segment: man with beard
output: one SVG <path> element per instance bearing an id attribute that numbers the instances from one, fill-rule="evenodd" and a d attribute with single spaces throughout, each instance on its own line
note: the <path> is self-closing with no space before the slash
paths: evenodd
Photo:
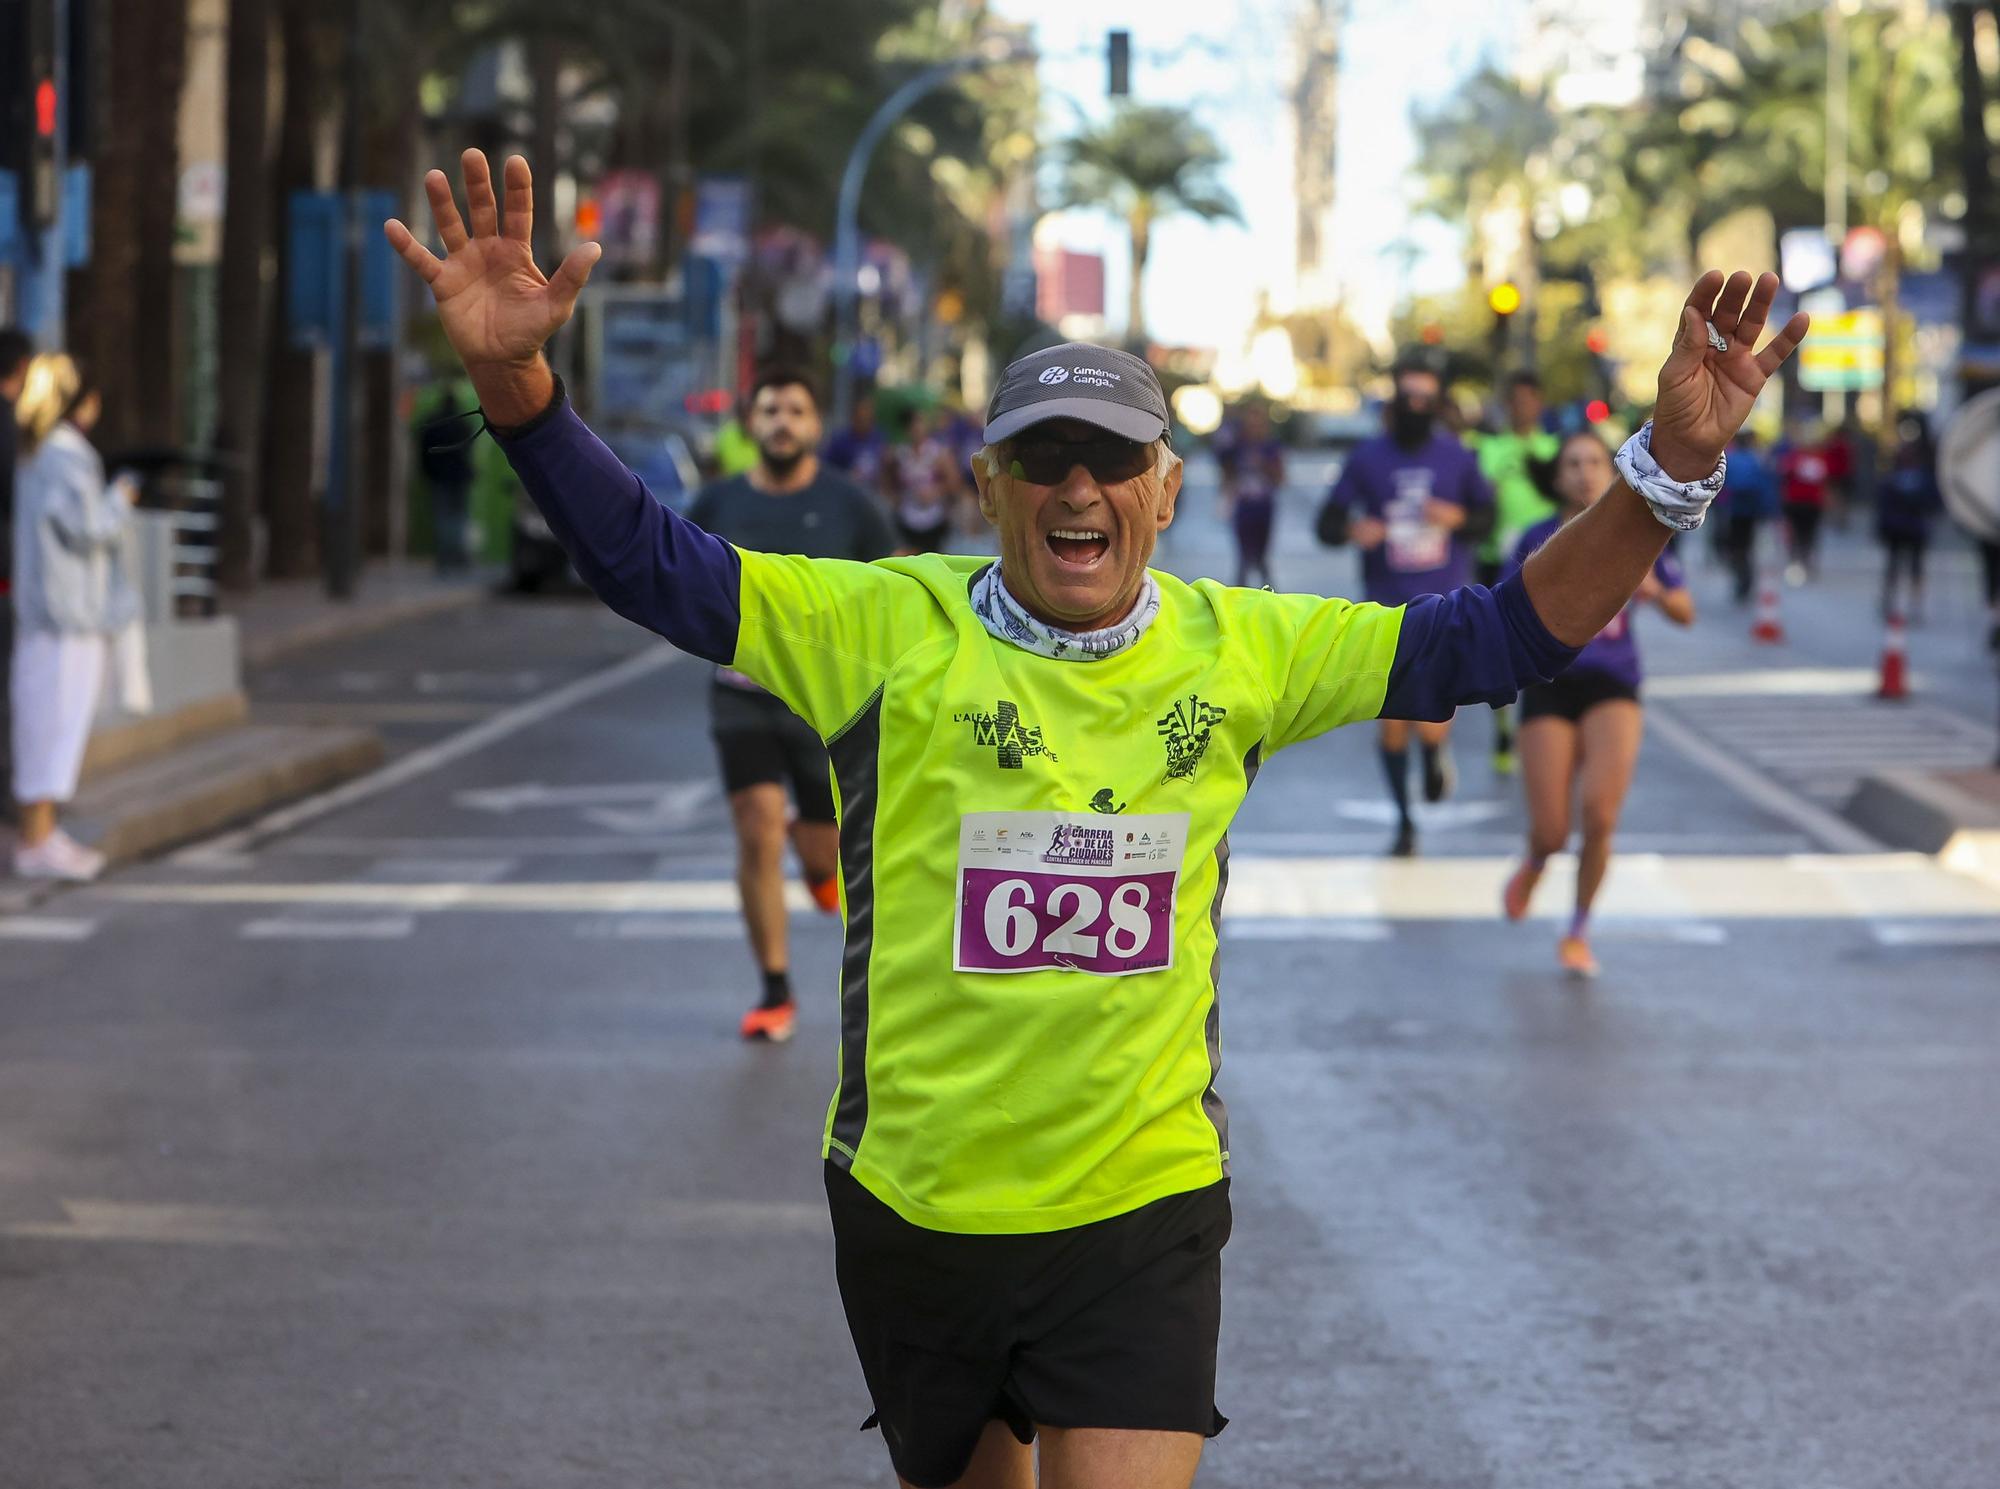
<path id="1" fill-rule="evenodd" d="M 1438 422 L 1444 389 L 1441 372 L 1430 362 L 1406 355 L 1396 363 L 1387 432 L 1355 448 L 1319 515 L 1319 537 L 1331 546 L 1350 541 L 1361 553 L 1365 599 L 1389 606 L 1406 605 L 1422 596 L 1446 593 L 1471 583 L 1474 550 L 1493 528 L 1494 496 L 1472 452 Z M 1435 804 L 1449 795 L 1455 776 L 1447 745 L 1450 722 L 1420 722 L 1380 719 L 1380 756 L 1399 823 L 1391 852 L 1405 858 L 1417 851 L 1409 797 L 1408 742 L 1413 726 L 1422 750 L 1424 799 Z"/>
<path id="2" fill-rule="evenodd" d="M 838 911 L 839 846 L 828 756 L 817 735 L 779 699 L 733 668 L 719 666 L 712 691 L 712 728 L 739 846 L 738 881 L 748 936 L 763 981 L 760 1001 L 742 1019 L 744 1039 L 783 1042 L 794 1033 L 795 1005 L 789 980 L 788 932 L 783 870 L 788 835 L 816 903 L 829 914 Z M 772 367 L 753 382 L 747 427 L 759 455 L 752 469 L 704 488 L 689 511 L 690 520 L 745 550 L 867 562 L 890 555 L 896 545 L 886 518 L 868 495 L 823 465 L 816 454 L 823 426 L 812 384 L 797 370 Z"/>

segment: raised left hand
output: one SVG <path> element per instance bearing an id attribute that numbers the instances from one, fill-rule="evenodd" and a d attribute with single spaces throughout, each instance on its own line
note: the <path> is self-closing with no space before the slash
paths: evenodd
<path id="1" fill-rule="evenodd" d="M 1653 458 L 1672 479 L 1688 482 L 1703 480 L 1713 472 L 1727 446 L 1745 420 L 1765 384 L 1803 340 L 1810 322 L 1806 313 L 1797 313 L 1760 353 L 1755 348 L 1779 288 L 1778 276 L 1767 273 L 1753 279 L 1747 271 L 1737 271 L 1726 278 L 1715 269 L 1700 276 L 1683 307 L 1673 349 L 1660 371 L 1651 445 Z M 1710 322 L 1729 345 L 1719 353 L 1708 340 Z"/>

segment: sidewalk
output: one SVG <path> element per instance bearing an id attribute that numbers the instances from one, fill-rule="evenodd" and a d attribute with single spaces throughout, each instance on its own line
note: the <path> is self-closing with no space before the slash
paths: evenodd
<path id="1" fill-rule="evenodd" d="M 342 601 L 328 597 L 323 578 L 265 582 L 246 595 L 224 597 L 223 611 L 238 621 L 243 666 L 254 668 L 312 646 L 365 633 L 472 604 L 496 591 L 505 576 L 497 567 L 476 567 L 459 574 L 441 576 L 428 566 L 377 562 L 363 570 L 354 598 Z"/>
<path id="2" fill-rule="evenodd" d="M 94 737 L 81 789 L 65 815 L 66 827 L 120 864 L 178 846 L 374 769 L 384 760 L 384 745 L 374 730 L 349 723 L 306 724 L 258 719 L 241 694 L 231 692 L 180 710 L 115 727 Z M 226 598 L 222 610 L 238 624 L 242 664 L 246 671 L 318 646 L 473 605 L 494 592 L 503 576 L 493 568 L 440 577 L 427 567 L 378 565 L 365 571 L 352 600 L 333 600 L 319 579 L 265 583 L 247 595 Z M 1 903 L 39 899 L 44 889 L 6 880 L 0 863 Z"/>

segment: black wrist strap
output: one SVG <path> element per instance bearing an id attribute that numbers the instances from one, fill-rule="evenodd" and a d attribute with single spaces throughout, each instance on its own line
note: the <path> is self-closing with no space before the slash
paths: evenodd
<path id="1" fill-rule="evenodd" d="M 550 400 L 543 410 L 525 423 L 512 426 L 496 426 L 486 419 L 483 410 L 480 411 L 481 428 L 490 431 L 498 440 L 515 440 L 530 434 L 554 417 L 566 403 L 566 387 L 560 375 L 552 372 L 553 391 Z"/>

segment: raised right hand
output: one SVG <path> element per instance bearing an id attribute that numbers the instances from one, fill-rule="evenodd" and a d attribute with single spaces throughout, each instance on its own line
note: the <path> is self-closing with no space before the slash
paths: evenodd
<path id="1" fill-rule="evenodd" d="M 446 257 L 438 260 L 399 220 L 384 223 L 389 243 L 431 287 L 446 336 L 463 363 L 494 423 L 507 423 L 515 410 L 493 408 L 488 396 L 523 382 L 526 370 L 539 371 L 539 354 L 549 337 L 567 321 L 602 249 L 590 241 L 575 247 L 550 278 L 544 276 L 531 257 L 533 194 L 529 164 L 518 154 L 505 161 L 505 227 L 484 153 L 470 148 L 462 154 L 462 173 L 471 221 L 470 234 L 459 216 L 445 173 L 433 169 L 425 178 L 425 189 Z"/>

